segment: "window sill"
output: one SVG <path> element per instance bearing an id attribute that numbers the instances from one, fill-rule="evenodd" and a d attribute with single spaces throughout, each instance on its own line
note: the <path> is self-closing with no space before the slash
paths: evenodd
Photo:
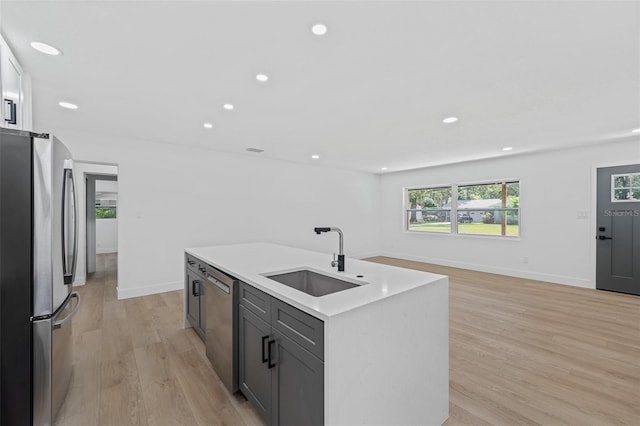
<path id="1" fill-rule="evenodd" d="M 515 236 L 488 235 L 480 234 L 467 234 L 438 232 L 420 231 L 414 231 L 404 230 L 402 234 L 409 235 L 425 235 L 432 236 L 436 235 L 438 236 L 455 237 L 464 238 L 468 237 L 473 238 L 488 239 L 510 241 L 521 241 L 521 235 Z"/>

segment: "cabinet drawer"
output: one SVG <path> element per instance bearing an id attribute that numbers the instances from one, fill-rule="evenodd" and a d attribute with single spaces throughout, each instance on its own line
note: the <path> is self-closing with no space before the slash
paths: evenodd
<path id="1" fill-rule="evenodd" d="M 272 327 L 288 337 L 303 348 L 307 350 L 323 361 L 324 357 L 324 322 L 298 309 L 275 298 L 271 299 L 271 323 Z"/>
<path id="2" fill-rule="evenodd" d="M 186 267 L 187 267 L 191 269 L 195 272 L 203 276 L 204 276 L 207 270 L 208 265 L 197 258 L 188 254 L 186 254 Z"/>
<path id="3" fill-rule="evenodd" d="M 186 267 L 190 268 L 196 271 L 198 270 L 198 259 L 188 254 L 185 254 L 185 261 Z"/>
<path id="4" fill-rule="evenodd" d="M 261 291 L 250 285 L 243 282 L 240 282 L 239 288 L 240 292 L 238 299 L 240 304 L 246 307 L 250 311 L 267 323 L 271 323 L 271 296 Z"/>

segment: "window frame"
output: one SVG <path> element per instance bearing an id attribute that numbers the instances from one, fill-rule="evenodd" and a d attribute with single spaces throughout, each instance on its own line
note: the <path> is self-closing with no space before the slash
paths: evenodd
<path id="1" fill-rule="evenodd" d="M 411 209 L 407 207 L 409 203 L 409 190 L 438 189 L 452 189 L 452 184 L 439 184 L 441 185 L 421 186 L 417 186 L 404 188 L 404 224 L 404 229 L 406 232 L 417 233 L 442 234 L 451 234 L 451 231 L 445 231 L 441 232 L 437 231 L 409 231 L 408 227 L 409 223 L 409 216 L 411 211 L 422 211 L 426 210 L 431 211 L 440 211 L 449 212 L 450 218 L 452 209 L 431 208 Z M 452 191 L 451 194 L 452 204 L 454 199 L 454 194 Z M 453 226 L 453 223 L 450 224 Z"/>
<path id="2" fill-rule="evenodd" d="M 486 238 L 492 238 L 512 240 L 519 240 L 522 235 L 522 183 L 521 178 L 506 178 L 504 179 L 495 179 L 480 181 L 463 182 L 447 184 L 419 185 L 408 186 L 403 188 L 403 232 L 412 235 L 420 234 L 425 235 L 445 235 L 459 237 Z M 460 187 L 501 184 L 518 183 L 519 187 L 519 198 L 518 207 L 503 207 L 490 209 L 498 211 L 512 211 L 516 210 L 518 214 L 518 235 L 483 234 L 461 233 L 459 231 L 457 218 L 460 212 L 485 210 L 487 209 L 458 209 L 458 191 Z M 429 210 L 446 210 L 434 208 L 411 209 L 408 207 L 409 203 L 409 192 L 413 190 L 420 190 L 440 189 L 444 188 L 451 188 L 451 208 L 449 211 L 451 220 L 450 231 L 409 230 L 409 217 L 412 210 L 418 211 Z"/>

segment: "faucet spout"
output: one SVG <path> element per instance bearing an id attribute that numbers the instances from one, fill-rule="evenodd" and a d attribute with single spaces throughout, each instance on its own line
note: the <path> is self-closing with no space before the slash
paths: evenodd
<path id="1" fill-rule="evenodd" d="M 333 260 L 331 263 L 332 267 L 338 267 L 338 271 L 344 271 L 345 265 L 345 258 L 343 248 L 343 234 L 340 228 L 334 227 L 315 227 L 314 232 L 319 235 L 323 232 L 328 232 L 333 231 L 338 232 L 339 236 L 339 249 L 338 260 Z"/>
<path id="2" fill-rule="evenodd" d="M 331 227 L 330 230 L 338 232 L 339 236 L 339 257 L 340 255 L 344 256 L 343 245 L 343 235 L 342 230 L 336 227 Z"/>

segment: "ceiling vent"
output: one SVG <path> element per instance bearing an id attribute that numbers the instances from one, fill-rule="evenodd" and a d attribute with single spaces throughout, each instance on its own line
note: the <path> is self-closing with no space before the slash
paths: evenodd
<path id="1" fill-rule="evenodd" d="M 261 153 L 265 151 L 263 149 L 253 148 L 249 147 L 251 148 L 246 148 L 246 151 L 258 153 Z"/>

